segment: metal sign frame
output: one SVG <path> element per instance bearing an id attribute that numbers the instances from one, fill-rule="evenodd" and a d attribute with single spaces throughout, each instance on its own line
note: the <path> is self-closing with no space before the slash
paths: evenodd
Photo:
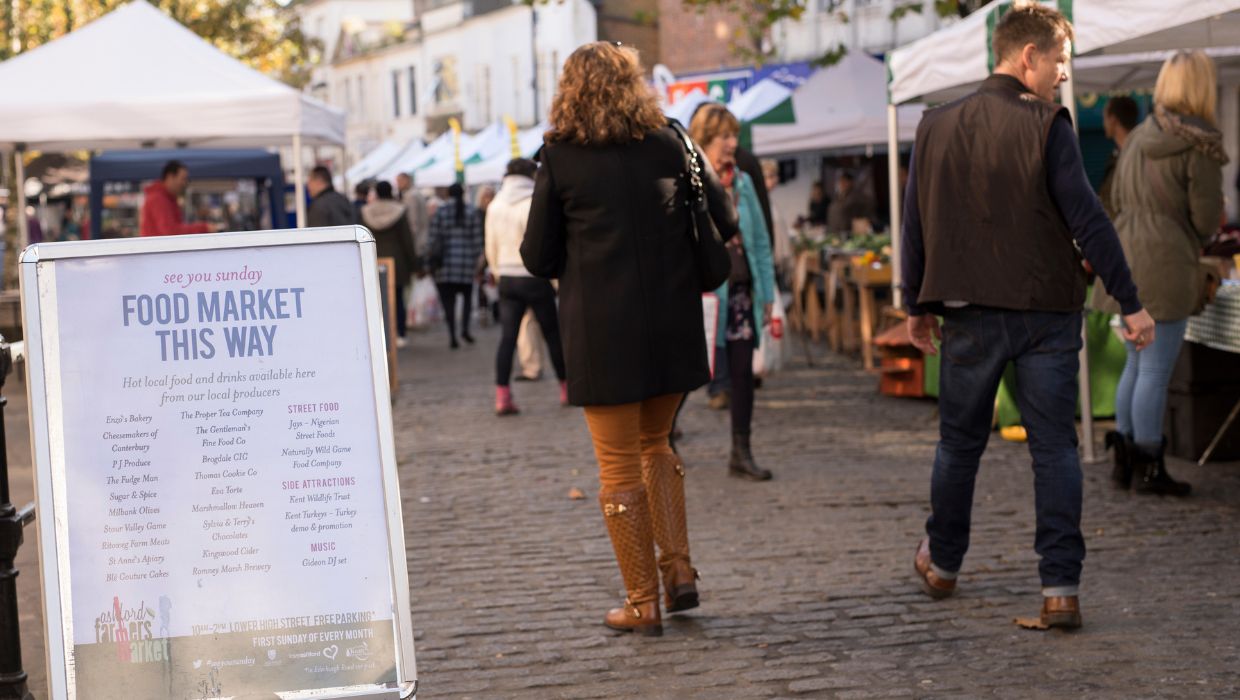
<path id="1" fill-rule="evenodd" d="M 19 272 L 25 333 L 32 450 L 35 466 L 35 489 L 40 515 L 38 520 L 41 585 L 45 612 L 46 651 L 49 692 L 52 700 L 76 700 L 90 695 L 77 688 L 73 663 L 73 630 L 66 485 L 67 471 L 64 444 L 64 388 L 61 378 L 56 261 L 89 258 L 352 242 L 358 245 L 371 359 L 371 376 L 388 536 L 387 541 L 397 678 L 396 685 L 371 685 L 275 693 L 281 700 L 302 700 L 336 698 L 407 699 L 417 694 L 417 676 L 404 534 L 394 441 L 385 340 L 379 294 L 375 237 L 362 226 L 84 241 L 32 245 L 21 254 Z"/>

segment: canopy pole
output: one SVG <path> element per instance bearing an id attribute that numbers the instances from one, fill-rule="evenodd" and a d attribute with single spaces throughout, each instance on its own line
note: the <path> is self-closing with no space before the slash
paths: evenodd
<path id="1" fill-rule="evenodd" d="M 26 212 L 27 202 L 25 191 L 24 146 L 19 144 L 14 152 L 15 166 L 15 175 L 17 195 L 17 207 L 16 218 L 18 234 L 16 248 L 16 252 L 19 257 L 29 244 L 29 230 Z"/>
<path id="2" fill-rule="evenodd" d="M 899 150 L 897 106 L 889 103 L 887 107 L 888 127 L 888 153 L 891 247 L 892 282 L 893 304 L 897 309 L 902 309 L 900 237 L 902 218 L 899 170 Z"/>
<path id="3" fill-rule="evenodd" d="M 294 168 L 296 220 L 298 228 L 306 228 L 305 185 L 303 171 L 303 158 L 301 136 L 298 132 L 293 137 L 293 164 Z"/>
<path id="4" fill-rule="evenodd" d="M 1078 376 L 1080 409 L 1081 415 L 1081 432 L 1082 458 L 1084 463 L 1093 464 L 1099 460 L 1095 449 L 1094 426 L 1092 411 L 1092 398 L 1091 375 L 1089 359 L 1087 312 L 1082 310 L 1082 345 L 1079 354 L 1080 370 Z M 1067 69 L 1067 78 L 1061 85 L 1061 102 L 1068 109 L 1071 116 L 1074 130 L 1079 130 L 1073 73 L 1070 63 Z"/>

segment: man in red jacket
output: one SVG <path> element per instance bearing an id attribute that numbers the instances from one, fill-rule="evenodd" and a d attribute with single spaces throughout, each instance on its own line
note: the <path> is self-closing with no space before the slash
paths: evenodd
<path id="1" fill-rule="evenodd" d="M 186 164 L 173 159 L 164 166 L 160 180 L 149 185 L 144 192 L 145 197 L 141 212 L 140 225 L 140 236 L 159 236 L 216 232 L 220 229 L 217 226 L 203 222 L 185 222 L 182 210 L 176 199 L 186 191 L 189 180 L 189 172 Z"/>

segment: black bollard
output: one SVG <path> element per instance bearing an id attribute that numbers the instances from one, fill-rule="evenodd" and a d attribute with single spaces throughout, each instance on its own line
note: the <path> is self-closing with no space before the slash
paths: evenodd
<path id="1" fill-rule="evenodd" d="M 8 400 L 0 395 L 0 699 L 34 700 L 27 687 L 27 675 L 23 669 L 17 599 L 16 580 L 18 573 L 14 565 L 16 554 L 23 541 L 23 527 L 35 518 L 33 503 L 20 511 L 12 505 L 9 490 L 7 447 L 3 419 L 3 409 Z M 0 335 L 0 392 L 12 367 L 12 356 L 9 344 Z"/>

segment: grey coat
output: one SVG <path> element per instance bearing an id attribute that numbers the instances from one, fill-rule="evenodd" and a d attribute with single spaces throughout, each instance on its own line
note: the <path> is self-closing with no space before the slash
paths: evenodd
<path id="1" fill-rule="evenodd" d="M 1156 322 L 1180 321 L 1192 314 L 1200 299 L 1204 272 L 1199 262 L 1200 252 L 1207 239 L 1218 230 L 1223 207 L 1222 167 L 1228 160 L 1222 149 L 1221 135 L 1215 128 L 1196 118 L 1184 117 L 1159 108 L 1130 134 L 1116 166 L 1111 198 L 1116 211 L 1114 222 L 1142 302 Z M 1119 305 L 1104 292 L 1100 282 L 1094 286 L 1093 308 L 1118 314 Z"/>

